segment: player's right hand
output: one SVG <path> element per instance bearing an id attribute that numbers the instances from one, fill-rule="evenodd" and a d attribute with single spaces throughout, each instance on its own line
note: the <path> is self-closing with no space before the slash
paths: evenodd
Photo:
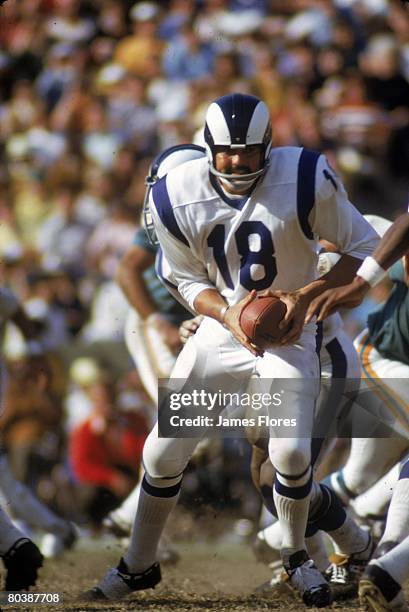
<path id="1" fill-rule="evenodd" d="M 253 289 L 248 295 L 233 306 L 230 306 L 225 315 L 223 323 L 225 327 L 229 330 L 238 342 L 239 342 L 255 356 L 262 357 L 264 354 L 264 350 L 251 342 L 250 340 L 240 327 L 240 316 L 241 312 L 245 306 L 256 299 L 258 293 Z"/>

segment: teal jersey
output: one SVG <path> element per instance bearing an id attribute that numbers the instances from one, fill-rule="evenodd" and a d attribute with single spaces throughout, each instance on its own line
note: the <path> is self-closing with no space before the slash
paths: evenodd
<path id="1" fill-rule="evenodd" d="M 168 321 L 177 326 L 179 326 L 184 320 L 192 318 L 192 315 L 181 306 L 170 294 L 166 288 L 159 279 L 155 270 L 155 265 L 151 265 L 143 274 L 144 279 L 149 293 L 156 305 L 159 311 Z M 158 247 L 151 244 L 143 228 L 140 228 L 136 233 L 133 243 L 151 254 L 156 255 Z"/>
<path id="2" fill-rule="evenodd" d="M 391 268 L 389 275 L 394 284 L 391 294 L 386 302 L 369 315 L 368 320 L 368 324 L 369 334 L 371 342 L 381 355 L 389 359 L 396 360 L 409 365 L 409 290 L 404 281 L 404 270 L 401 260 Z"/>

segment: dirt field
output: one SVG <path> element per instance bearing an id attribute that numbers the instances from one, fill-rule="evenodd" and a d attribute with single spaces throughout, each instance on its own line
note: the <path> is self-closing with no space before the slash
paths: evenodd
<path id="1" fill-rule="evenodd" d="M 64 602 L 60 605 L 3 606 L 3 610 L 57 610 L 78 611 L 102 610 L 106 611 L 147 610 L 154 612 L 177 611 L 232 611 L 243 612 L 265 610 L 283 610 L 300 611 L 305 609 L 302 603 L 287 592 L 266 597 L 251 595 L 255 588 L 270 577 L 268 569 L 255 561 L 251 550 L 247 545 L 228 542 L 215 545 L 208 542 L 177 544 L 182 559 L 176 566 L 163 568 L 163 582 L 155 589 L 135 595 L 122 602 L 107 604 L 90 604 L 77 601 L 80 593 L 95 585 L 106 569 L 118 561 L 122 549 L 114 540 L 102 541 L 83 539 L 74 551 L 67 552 L 61 560 L 47 561 L 42 571 L 38 587 L 39 592 L 58 593 Z M 342 611 L 360 609 L 354 601 L 347 605 L 334 604 L 331 609 Z"/>

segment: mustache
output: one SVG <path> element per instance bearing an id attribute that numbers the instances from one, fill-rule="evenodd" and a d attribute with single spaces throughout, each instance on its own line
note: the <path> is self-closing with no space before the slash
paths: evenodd
<path id="1" fill-rule="evenodd" d="M 252 171 L 250 167 L 246 166 L 238 166 L 231 170 L 226 171 L 226 174 L 242 174 L 242 175 L 246 174 L 250 174 Z"/>

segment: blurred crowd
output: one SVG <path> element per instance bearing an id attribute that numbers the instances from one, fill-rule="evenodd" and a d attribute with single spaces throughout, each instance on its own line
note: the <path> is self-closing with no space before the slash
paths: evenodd
<path id="1" fill-rule="evenodd" d="M 271 110 L 274 145 L 297 145 L 325 151 L 361 212 L 380 214 L 392 220 L 406 205 L 409 170 L 409 11 L 400 0 L 162 0 L 158 2 L 126 0 L 8 0 L 0 9 L 0 239 L 1 283 L 13 289 L 41 328 L 42 341 L 52 359 L 53 389 L 32 381 L 36 388 L 17 400 L 25 375 L 17 331 L 9 330 L 3 347 L 10 360 L 19 359 L 16 387 L 8 399 L 7 432 L 9 447 L 25 449 L 14 455 L 18 474 L 30 482 L 37 466 L 64 463 L 70 434 L 91 418 L 87 436 L 109 418 L 128 425 L 135 449 L 150 422 L 148 401 L 131 366 L 122 338 L 127 302 L 112 278 L 139 225 L 145 178 L 152 157 L 165 147 L 184 142 L 202 142 L 201 128 L 208 103 L 231 90 L 251 93 L 263 98 Z M 124 495 L 136 477 L 124 458 L 120 473 L 92 485 L 108 488 L 113 497 Z M 70 446 L 70 468 L 87 484 L 91 472 L 78 467 L 79 433 Z M 44 404 L 42 425 L 33 425 L 37 393 L 53 393 Z M 52 498 L 52 481 L 42 487 L 42 496 Z M 55 470 L 61 483 L 67 472 Z M 102 406 L 115 404 L 114 412 Z M 96 380 L 103 388 L 92 387 Z M 41 484 L 41 474 L 34 479 Z"/>

